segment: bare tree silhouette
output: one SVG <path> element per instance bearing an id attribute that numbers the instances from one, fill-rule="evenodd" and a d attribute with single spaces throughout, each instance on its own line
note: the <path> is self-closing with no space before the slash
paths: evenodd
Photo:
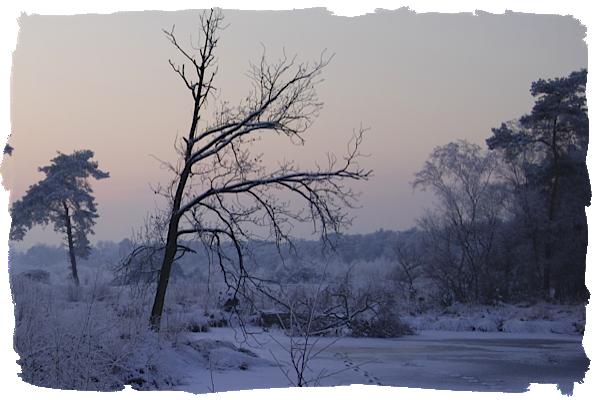
<path id="1" fill-rule="evenodd" d="M 274 241 L 278 246 L 284 242 L 290 243 L 289 235 L 295 222 L 312 222 L 315 230 L 324 238 L 350 222 L 345 209 L 354 205 L 355 193 L 343 185 L 344 180 L 367 180 L 372 172 L 360 168 L 357 161 L 364 131 L 360 129 L 348 143 L 348 153 L 341 159 L 329 154 L 327 165 L 305 171 L 292 162 L 283 162 L 272 171 L 262 164 L 262 156 L 251 153 L 252 144 L 263 135 L 282 135 L 296 143 L 304 143 L 303 135 L 311 125 L 322 106 L 315 89 L 321 78 L 321 73 L 331 59 L 323 56 L 316 63 L 298 63 L 285 55 L 273 63 L 268 62 L 264 54 L 258 63 L 250 68 L 251 91 L 237 107 L 224 103 L 217 107 L 212 120 L 202 130 L 199 125 L 204 122 L 207 103 L 217 89 L 213 84 L 217 69 L 215 53 L 219 39 L 217 34 L 222 28 L 223 14 L 216 9 L 201 14 L 199 42 L 189 52 L 181 46 L 172 30 L 163 32 L 184 59 L 182 65 L 169 61 L 172 68 L 181 78 L 191 95 L 194 105 L 188 134 L 177 145 L 179 160 L 176 165 L 166 164 L 174 174 L 172 182 L 158 191 L 169 199 L 170 210 L 165 216 L 166 238 L 164 242 L 164 254 L 150 321 L 153 330 L 160 330 L 160 322 L 173 261 L 183 249 L 178 242 L 191 234 L 203 242 L 221 268 L 227 285 L 232 289 L 234 299 L 245 282 L 261 283 L 248 274 L 244 261 L 244 243 L 258 237 L 258 232 L 269 232 L 260 237 Z M 301 208 L 293 207 L 292 202 L 280 200 L 283 192 L 292 194 L 306 205 Z M 222 249 L 226 243 L 234 249 L 234 257 Z"/>

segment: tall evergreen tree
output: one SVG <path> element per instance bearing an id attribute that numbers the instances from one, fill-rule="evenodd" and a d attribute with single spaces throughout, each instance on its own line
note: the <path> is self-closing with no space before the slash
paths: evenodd
<path id="1" fill-rule="evenodd" d="M 589 140 L 589 125 L 585 92 L 587 79 L 587 70 L 583 69 L 572 73 L 567 77 L 533 81 L 530 92 L 536 99 L 532 112 L 522 116 L 516 124 L 503 123 L 499 128 L 492 129 L 493 135 L 487 141 L 489 148 L 503 151 L 506 161 L 513 162 L 527 152 L 528 160 L 523 166 L 529 182 L 533 183 L 542 200 L 539 206 L 544 209 L 543 256 L 543 276 L 542 289 L 550 298 L 555 289 L 565 283 L 553 275 L 563 275 L 564 270 L 569 268 L 581 271 L 581 262 L 585 270 L 585 249 L 587 245 L 587 234 L 585 214 L 585 206 L 589 205 L 591 200 L 591 191 L 585 159 Z M 586 291 L 583 282 L 584 274 L 578 273 L 579 283 L 571 290 Z M 562 259 L 561 254 L 577 251 L 571 259 Z M 578 249 L 566 250 L 567 245 L 578 243 Z M 561 240 L 566 235 L 572 235 L 573 240 L 569 241 Z"/>
<path id="2" fill-rule="evenodd" d="M 76 257 L 86 258 L 89 254 L 90 250 L 88 235 L 94 233 L 92 228 L 98 216 L 97 207 L 89 181 L 90 177 L 96 179 L 103 179 L 108 177 L 109 173 L 99 170 L 97 162 L 91 160 L 94 154 L 91 150 L 81 150 L 69 155 L 60 153 L 52 159 L 50 165 L 39 168 L 46 176 L 43 180 L 29 187 L 23 198 L 15 202 L 11 208 L 12 224 L 10 234 L 11 240 L 22 240 L 29 229 L 36 225 L 46 225 L 53 223 L 55 231 L 63 233 L 68 247 L 72 276 L 75 284 L 79 284 L 77 269 Z"/>

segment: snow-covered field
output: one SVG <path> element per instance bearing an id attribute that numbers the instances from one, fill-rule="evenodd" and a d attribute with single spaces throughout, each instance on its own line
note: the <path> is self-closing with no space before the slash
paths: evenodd
<path id="1" fill-rule="evenodd" d="M 35 385 L 83 390 L 121 390 L 125 384 L 144 390 L 177 390 L 198 393 L 295 386 L 297 382 L 295 370 L 290 362 L 290 347 L 300 344 L 275 328 L 265 331 L 247 320 L 246 326 L 251 335 L 243 335 L 240 328 L 221 327 L 228 321 L 224 312 L 215 308 L 219 303 L 208 299 L 203 288 L 183 281 L 174 283 L 160 334 L 149 332 L 147 322 L 150 290 L 138 292 L 134 287 L 111 286 L 102 276 L 84 275 L 84 285 L 77 289 L 68 284 L 50 283 L 17 274 L 12 281 L 16 323 L 15 349 L 20 353 L 23 379 Z M 442 310 L 431 309 L 414 315 L 401 309 L 397 314 L 402 321 L 416 330 L 415 335 L 386 339 L 341 336 L 311 337 L 307 341 L 314 357 L 308 357 L 304 378 L 307 385 L 328 386 L 359 384 L 475 391 L 510 392 L 525 392 L 530 383 L 558 384 L 564 392 L 570 392 L 574 382 L 583 380 L 589 363 L 581 343 L 585 317 L 585 305 L 533 304 L 484 306 L 455 304 Z M 210 313 L 201 310 L 210 303 Z"/>
<path id="2" fill-rule="evenodd" d="M 581 337 L 576 335 L 425 331 L 417 335 L 394 339 L 348 338 L 318 338 L 317 349 L 326 348 L 309 364 L 308 379 L 317 379 L 320 386 L 359 384 L 474 391 L 515 392 L 526 391 L 530 383 L 559 384 L 562 391 L 569 392 L 574 382 L 582 380 L 589 364 L 581 344 Z M 211 358 L 223 360 L 223 354 L 229 354 L 227 365 L 214 365 L 210 368 L 195 368 L 192 363 L 184 372 L 185 380 L 176 389 L 195 393 L 292 386 L 283 371 L 290 369 L 288 352 L 279 343 L 284 344 L 290 340 L 279 332 L 261 333 L 247 339 L 246 343 L 239 343 L 242 337 L 230 328 L 216 328 L 207 333 L 189 334 L 189 341 L 227 340 L 255 353 L 257 357 L 242 355 L 235 356 L 224 347 L 216 347 L 210 352 Z"/>

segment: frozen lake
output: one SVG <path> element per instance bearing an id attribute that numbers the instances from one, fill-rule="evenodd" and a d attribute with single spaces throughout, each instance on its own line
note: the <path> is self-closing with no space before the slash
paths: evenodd
<path id="1" fill-rule="evenodd" d="M 326 348 L 311 362 L 307 377 L 314 378 L 320 375 L 319 386 L 328 386 L 358 384 L 473 391 L 514 392 L 526 391 L 530 383 L 558 384 L 563 391 L 569 393 L 574 382 L 583 380 L 589 363 L 583 349 L 580 336 L 549 334 L 523 334 L 430 331 L 397 339 L 341 338 L 319 338 L 315 348 Z M 253 346 L 252 342 L 241 344 L 264 359 L 271 361 L 271 365 L 249 365 L 247 369 L 212 370 L 212 380 L 207 370 L 188 371 L 189 383 L 177 389 L 198 393 L 220 391 L 291 386 L 284 373 L 289 356 L 283 347 L 289 344 L 289 339 L 279 333 L 257 335 L 256 340 L 263 343 L 263 347 Z M 196 334 L 198 338 L 211 338 L 236 342 L 233 332 L 228 329 L 214 329 L 206 334 Z"/>

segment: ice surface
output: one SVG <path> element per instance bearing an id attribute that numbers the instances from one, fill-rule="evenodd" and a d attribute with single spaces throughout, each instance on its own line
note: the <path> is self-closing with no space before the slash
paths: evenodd
<path id="1" fill-rule="evenodd" d="M 551 383 L 569 386 L 583 378 L 588 365 L 581 343 L 581 336 L 551 334 L 464 332 L 426 331 L 417 335 L 394 339 L 348 338 L 319 338 L 318 346 L 331 346 L 318 356 L 311 365 L 310 377 L 324 376 L 319 381 L 319 386 L 331 386 L 359 384 L 476 391 L 521 392 L 526 390 L 530 383 Z M 291 386 L 278 366 L 252 363 L 247 370 L 235 369 L 212 371 L 212 380 L 216 391 L 266 388 Z M 255 353 L 265 359 L 277 359 L 284 365 L 289 356 L 273 339 L 285 344 L 287 338 L 279 332 L 257 334 L 254 339 L 262 343 L 262 347 L 251 348 Z M 211 383 L 210 371 L 199 369 L 190 373 L 189 383 L 176 387 L 182 390 L 198 393 L 211 392 Z M 200 337 L 236 341 L 235 332 L 226 328 L 217 328 L 208 333 L 194 334 Z"/>

